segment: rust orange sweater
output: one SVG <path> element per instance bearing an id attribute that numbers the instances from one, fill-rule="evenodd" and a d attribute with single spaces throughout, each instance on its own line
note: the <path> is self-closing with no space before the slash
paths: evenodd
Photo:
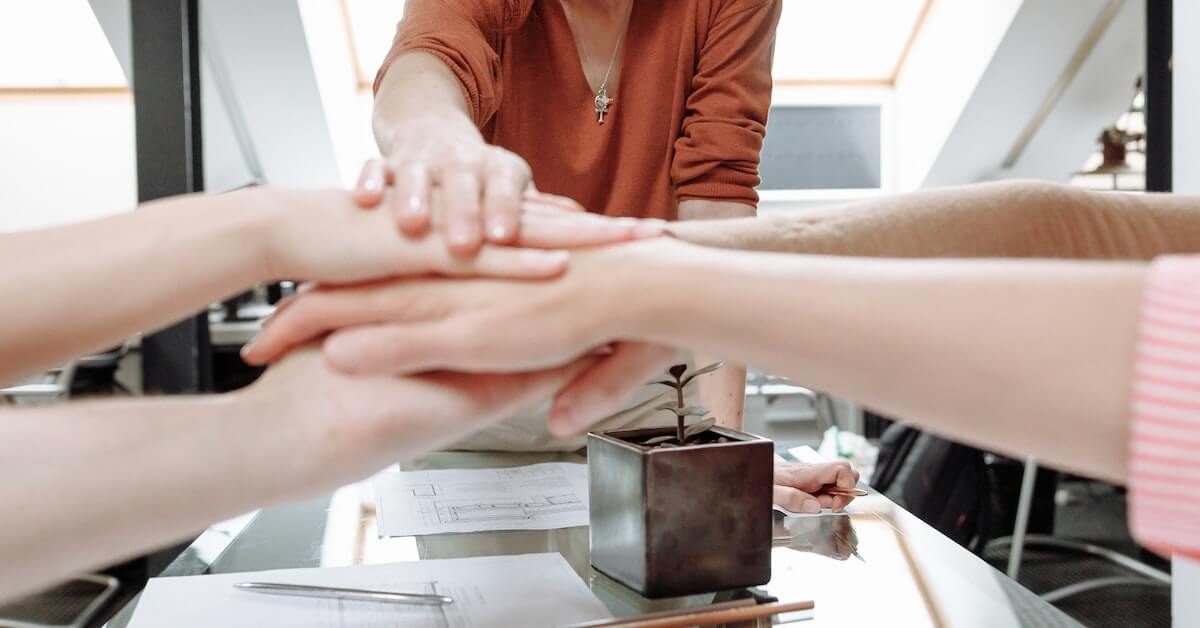
<path id="1" fill-rule="evenodd" d="M 409 0 L 392 48 L 378 73 L 382 78 L 392 60 L 406 51 L 423 51 L 437 56 L 459 77 L 473 117 L 487 141 L 517 153 L 530 163 L 538 189 L 572 198 L 589 209 L 611 215 L 676 219 L 679 200 L 696 199 L 731 201 L 753 205 L 757 203 L 758 163 L 770 103 L 773 42 L 782 0 L 638 0 L 634 4 L 625 40 L 619 80 L 609 95 L 616 100 L 603 127 L 593 111 L 593 93 L 585 77 L 566 16 L 559 0 Z"/>

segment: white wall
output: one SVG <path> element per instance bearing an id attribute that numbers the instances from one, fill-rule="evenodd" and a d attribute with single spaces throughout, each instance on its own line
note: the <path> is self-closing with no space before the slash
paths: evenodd
<path id="1" fill-rule="evenodd" d="M 1200 0 L 1174 0 L 1174 47 L 1173 184 L 1175 192 L 1200 195 L 1200 116 L 1195 115 L 1200 109 L 1200 38 L 1196 37 L 1200 18 Z M 1200 626 L 1200 562 L 1176 558 L 1173 567 L 1173 619 L 1176 626 Z"/>
<path id="2" fill-rule="evenodd" d="M 84 220 L 130 209 L 136 204 L 136 181 L 133 106 L 129 95 L 52 97 L 0 96 L 0 231 L 25 230 Z"/>
<path id="3" fill-rule="evenodd" d="M 1015 165 L 1009 169 L 996 169 L 988 178 L 1037 178 L 1067 183 L 1089 156 L 1097 150 L 1097 140 L 1101 129 L 1111 125 L 1127 108 L 1133 96 L 1135 79 L 1145 70 L 1145 2 L 1138 0 L 1124 0 L 1108 27 L 1038 130 Z"/>
<path id="4" fill-rule="evenodd" d="M 1009 175 L 1066 181 L 1093 150 L 1095 137 L 1125 109 L 1133 93 L 1134 80 L 1144 66 L 1144 3 L 1138 0 L 1031 0 L 1023 3 L 1010 25 L 947 140 L 922 183 L 925 187 L 971 183 Z M 1107 26 L 1078 71 L 1074 73 L 1013 170 L 997 173 L 1017 141 L 1068 71 L 1074 56 L 1086 44 L 1090 33 L 1099 26 Z"/>
<path id="5" fill-rule="evenodd" d="M 896 127 L 895 145 L 897 149 L 897 190 L 906 191 L 920 187 L 955 125 L 1023 1 L 1019 0 L 936 0 L 896 82 L 894 99 Z"/>

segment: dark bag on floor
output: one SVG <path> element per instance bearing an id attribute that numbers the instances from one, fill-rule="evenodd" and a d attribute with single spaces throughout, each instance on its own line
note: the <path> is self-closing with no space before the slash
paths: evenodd
<path id="1" fill-rule="evenodd" d="M 974 550 L 978 540 L 986 538 L 984 527 L 990 486 L 983 452 L 921 431 L 908 425 L 898 423 L 889 426 L 882 435 L 877 463 L 871 485 L 901 506 L 958 543 Z"/>

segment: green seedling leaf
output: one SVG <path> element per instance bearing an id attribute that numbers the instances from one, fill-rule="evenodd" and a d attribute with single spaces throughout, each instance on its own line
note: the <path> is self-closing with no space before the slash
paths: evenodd
<path id="1" fill-rule="evenodd" d="M 674 402 L 667 402 L 659 405 L 655 407 L 655 410 L 660 411 L 664 410 L 671 411 L 678 415 L 681 410 Z"/>
<path id="2" fill-rule="evenodd" d="M 687 371 L 687 364 L 678 364 L 669 368 L 668 371 L 672 376 L 678 379 Z"/>
<path id="3" fill-rule="evenodd" d="M 674 389 L 679 389 L 679 383 L 675 381 L 669 380 L 663 380 L 657 380 L 649 383 L 646 385 L 653 385 L 660 384 L 668 386 Z"/>
<path id="4" fill-rule="evenodd" d="M 681 416 L 696 416 L 701 417 L 706 415 L 710 412 L 708 409 L 701 406 L 689 406 L 679 410 L 677 414 Z"/>
<path id="5" fill-rule="evenodd" d="M 712 372 L 721 368 L 726 364 L 723 362 L 717 362 L 704 367 L 694 372 L 682 380 L 681 385 L 686 386 L 691 381 L 698 376 Z"/>
<path id="6" fill-rule="evenodd" d="M 657 445 L 663 443 L 673 440 L 676 437 L 673 435 L 664 435 L 662 436 L 657 436 L 646 440 L 642 444 L 649 446 L 653 445 Z"/>
<path id="7" fill-rule="evenodd" d="M 715 418 L 709 418 L 686 428 L 685 433 L 685 440 L 690 440 L 694 437 L 707 431 L 715 425 Z"/>

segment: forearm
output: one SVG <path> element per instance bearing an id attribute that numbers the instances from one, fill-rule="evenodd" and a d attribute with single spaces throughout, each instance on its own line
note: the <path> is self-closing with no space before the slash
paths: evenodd
<path id="1" fill-rule="evenodd" d="M 0 470 L 11 480 L 0 484 L 0 499 L 9 515 L 0 531 L 0 598 L 31 591 L 64 574 L 98 568 L 175 541 L 214 522 L 277 500 L 299 497 L 294 490 L 310 478 L 309 490 L 318 490 L 320 459 L 317 434 L 297 420 L 286 427 L 272 418 L 281 408 L 268 406 L 258 410 L 237 396 L 63 405 L 45 409 L 0 411 Z"/>
<path id="2" fill-rule="evenodd" d="M 92 222 L 39 231 L 0 235 L 0 262 L 6 270 L 0 277 L 0 294 L 8 295 L 0 320 L 0 382 L 62 362 L 74 356 L 110 345 L 133 333 L 149 329 L 185 315 L 270 275 L 264 243 L 267 229 L 263 206 L 268 191 L 252 190 L 219 196 L 191 196 L 152 203 L 129 213 Z"/>
<path id="3" fill-rule="evenodd" d="M 1044 461 L 1109 479 L 1123 479 L 1132 357 L 1143 271 L 1139 265 L 1086 265 L 1058 262 L 875 261 L 716 252 L 678 246 L 652 274 L 640 263 L 631 287 L 638 294 L 615 298 L 614 303 L 640 303 L 629 312 L 637 339 L 675 345 L 735 358 L 889 413 L 910 418 L 946 435 L 997 449 L 1035 455 Z M 753 324 L 747 324 L 747 303 L 754 307 Z"/>
<path id="4" fill-rule="evenodd" d="M 1098 193 L 1043 182 L 1001 182 L 921 191 L 904 195 L 866 200 L 839 206 L 718 223 L 677 223 L 669 229 L 679 239 L 708 246 L 763 251 L 882 257 L 1034 257 L 1084 259 L 1149 259 L 1159 255 L 1200 250 L 1200 197 Z"/>
<path id="5" fill-rule="evenodd" d="M 699 387 L 699 394 L 702 405 L 708 409 L 719 425 L 739 430 L 743 429 L 743 419 L 745 403 L 745 392 L 747 369 L 745 365 L 740 363 L 727 363 L 721 370 L 701 377 Z M 697 354 L 695 358 L 695 363 L 698 368 L 720 360 L 713 359 Z"/>
<path id="6" fill-rule="evenodd" d="M 377 143 L 383 155 L 390 154 L 392 144 L 397 134 L 412 124 L 428 125 L 432 119 L 438 124 L 450 125 L 457 133 L 474 134 L 482 143 L 482 138 L 471 119 L 468 106 L 458 79 L 448 67 L 435 56 L 421 52 L 409 52 L 394 59 L 381 80 L 376 95 L 373 114 L 373 127 Z"/>

